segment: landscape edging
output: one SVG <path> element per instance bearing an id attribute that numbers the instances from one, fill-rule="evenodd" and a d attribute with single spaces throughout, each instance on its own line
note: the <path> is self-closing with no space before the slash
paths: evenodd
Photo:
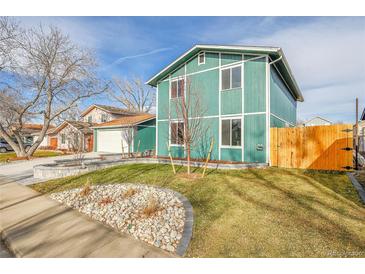
<path id="1" fill-rule="evenodd" d="M 365 191 L 361 184 L 358 182 L 356 178 L 355 178 L 353 173 L 347 173 L 347 175 L 355 188 L 357 191 L 364 205 L 365 205 Z"/>

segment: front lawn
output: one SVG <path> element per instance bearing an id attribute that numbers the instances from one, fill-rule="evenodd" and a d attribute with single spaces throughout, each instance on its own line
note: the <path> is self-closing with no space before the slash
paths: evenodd
<path id="1" fill-rule="evenodd" d="M 52 157 L 62 155 L 61 153 L 56 151 L 42 150 L 38 150 L 34 153 L 33 157 Z M 10 152 L 6 153 L 0 153 L 0 162 L 4 162 L 8 160 L 13 160 L 17 158 L 15 152 Z"/>
<path id="2" fill-rule="evenodd" d="M 44 193 L 55 192 L 84 185 L 88 178 L 93 184 L 116 183 L 142 183 L 156 185 L 172 189 L 186 196 L 190 201 L 194 209 L 194 224 L 193 237 L 187 252 L 186 257 L 347 257 L 365 257 L 365 210 L 362 206 L 356 191 L 345 174 L 274 168 L 229 171 L 217 170 L 208 170 L 208 177 L 192 180 L 179 175 L 174 176 L 169 165 L 141 164 L 132 164 L 114 167 L 78 176 L 54 180 L 31 186 L 36 190 Z M 182 173 L 186 169 L 178 166 L 178 172 Z M 200 173 L 199 168 L 195 173 Z"/>

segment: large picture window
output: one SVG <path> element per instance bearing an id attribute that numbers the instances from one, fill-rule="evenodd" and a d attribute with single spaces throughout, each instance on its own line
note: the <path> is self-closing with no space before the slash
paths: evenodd
<path id="1" fill-rule="evenodd" d="M 221 134 L 222 134 L 221 138 L 222 146 L 241 146 L 241 119 L 224 119 L 225 120 L 222 120 L 221 128 L 222 126 Z"/>
<path id="2" fill-rule="evenodd" d="M 236 88 L 240 88 L 242 85 L 241 81 L 242 77 L 241 76 L 242 72 L 241 70 L 241 66 L 236 66 L 238 67 L 234 67 L 223 69 L 222 68 L 221 75 L 221 88 L 222 90 L 226 90 Z"/>
<path id="3" fill-rule="evenodd" d="M 173 98 L 182 97 L 184 92 L 184 79 L 181 79 L 177 80 L 171 81 L 171 91 L 170 89 L 171 98 Z"/>
<path id="4" fill-rule="evenodd" d="M 184 139 L 184 123 L 182 122 L 172 122 L 170 126 L 170 136 L 171 144 L 178 145 L 180 145 L 184 143 L 183 141 Z"/>

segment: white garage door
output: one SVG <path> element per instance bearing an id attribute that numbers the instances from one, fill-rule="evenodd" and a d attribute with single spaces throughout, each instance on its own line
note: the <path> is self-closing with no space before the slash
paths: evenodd
<path id="1" fill-rule="evenodd" d="M 124 152 L 128 152 L 128 147 L 126 142 L 124 141 L 123 143 L 122 133 L 122 129 L 117 129 L 119 130 L 98 130 L 97 133 L 97 152 L 101 152 L 122 153 L 122 144 L 123 146 Z"/>

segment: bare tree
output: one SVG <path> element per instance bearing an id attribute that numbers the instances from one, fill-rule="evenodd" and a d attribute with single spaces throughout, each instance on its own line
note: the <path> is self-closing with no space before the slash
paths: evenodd
<path id="1" fill-rule="evenodd" d="M 4 70 L 7 67 L 11 67 L 12 63 L 12 54 L 13 52 L 16 48 L 16 38 L 21 34 L 21 30 L 18 25 L 16 21 L 7 17 L 0 17 L 0 71 Z"/>
<path id="2" fill-rule="evenodd" d="M 67 142 L 70 152 L 71 150 L 74 154 L 74 160 L 80 165 L 83 163 L 85 148 L 84 136 L 80 131 L 74 130 L 70 131 L 67 135 Z"/>
<path id="3" fill-rule="evenodd" d="M 204 143 L 207 138 L 208 130 L 208 126 L 203 124 L 202 117 L 205 115 L 206 111 L 201 101 L 201 96 L 197 87 L 193 87 L 191 79 L 187 77 L 185 82 L 185 78 L 178 79 L 176 86 L 171 88 L 174 94 L 176 88 L 176 98 L 172 99 L 169 115 L 170 133 L 171 143 L 179 144 L 183 144 L 187 162 L 187 173 L 191 174 L 191 151 L 196 149 Z M 170 112 L 174 109 L 174 113 Z"/>
<path id="4" fill-rule="evenodd" d="M 123 80 L 116 78 L 113 79 L 113 86 L 115 87 L 111 92 L 112 96 L 126 108 L 131 111 L 136 112 L 150 112 L 155 102 L 155 96 L 154 89 L 144 84 L 140 78 L 136 77 L 130 80 Z"/>
<path id="5" fill-rule="evenodd" d="M 128 126 L 122 130 L 122 138 L 126 141 L 128 148 L 128 157 L 132 156 L 131 155 L 132 148 L 133 142 L 135 131 L 134 127 L 132 126 Z"/>
<path id="6" fill-rule="evenodd" d="M 18 156 L 31 156 L 41 143 L 52 121 L 76 106 L 81 100 L 102 93 L 107 89 L 107 85 L 101 85 L 96 76 L 95 70 L 96 64 L 93 53 L 74 44 L 69 37 L 56 28 L 51 26 L 45 30 L 41 25 L 39 27 L 18 32 L 13 41 L 12 45 L 17 49 L 13 51 L 13 65 L 6 67 L 0 75 L 0 92 L 1 96 L 0 105 L 1 112 L 0 123 L 0 137 L 4 138 L 14 150 Z M 33 144 L 28 151 L 25 151 L 23 141 L 24 137 L 22 131 L 26 122 L 33 119 L 43 120 L 43 125 L 39 137 Z M 0 26 L 7 25 L 3 22 Z M 8 114 L 3 116 L 3 112 Z"/>

